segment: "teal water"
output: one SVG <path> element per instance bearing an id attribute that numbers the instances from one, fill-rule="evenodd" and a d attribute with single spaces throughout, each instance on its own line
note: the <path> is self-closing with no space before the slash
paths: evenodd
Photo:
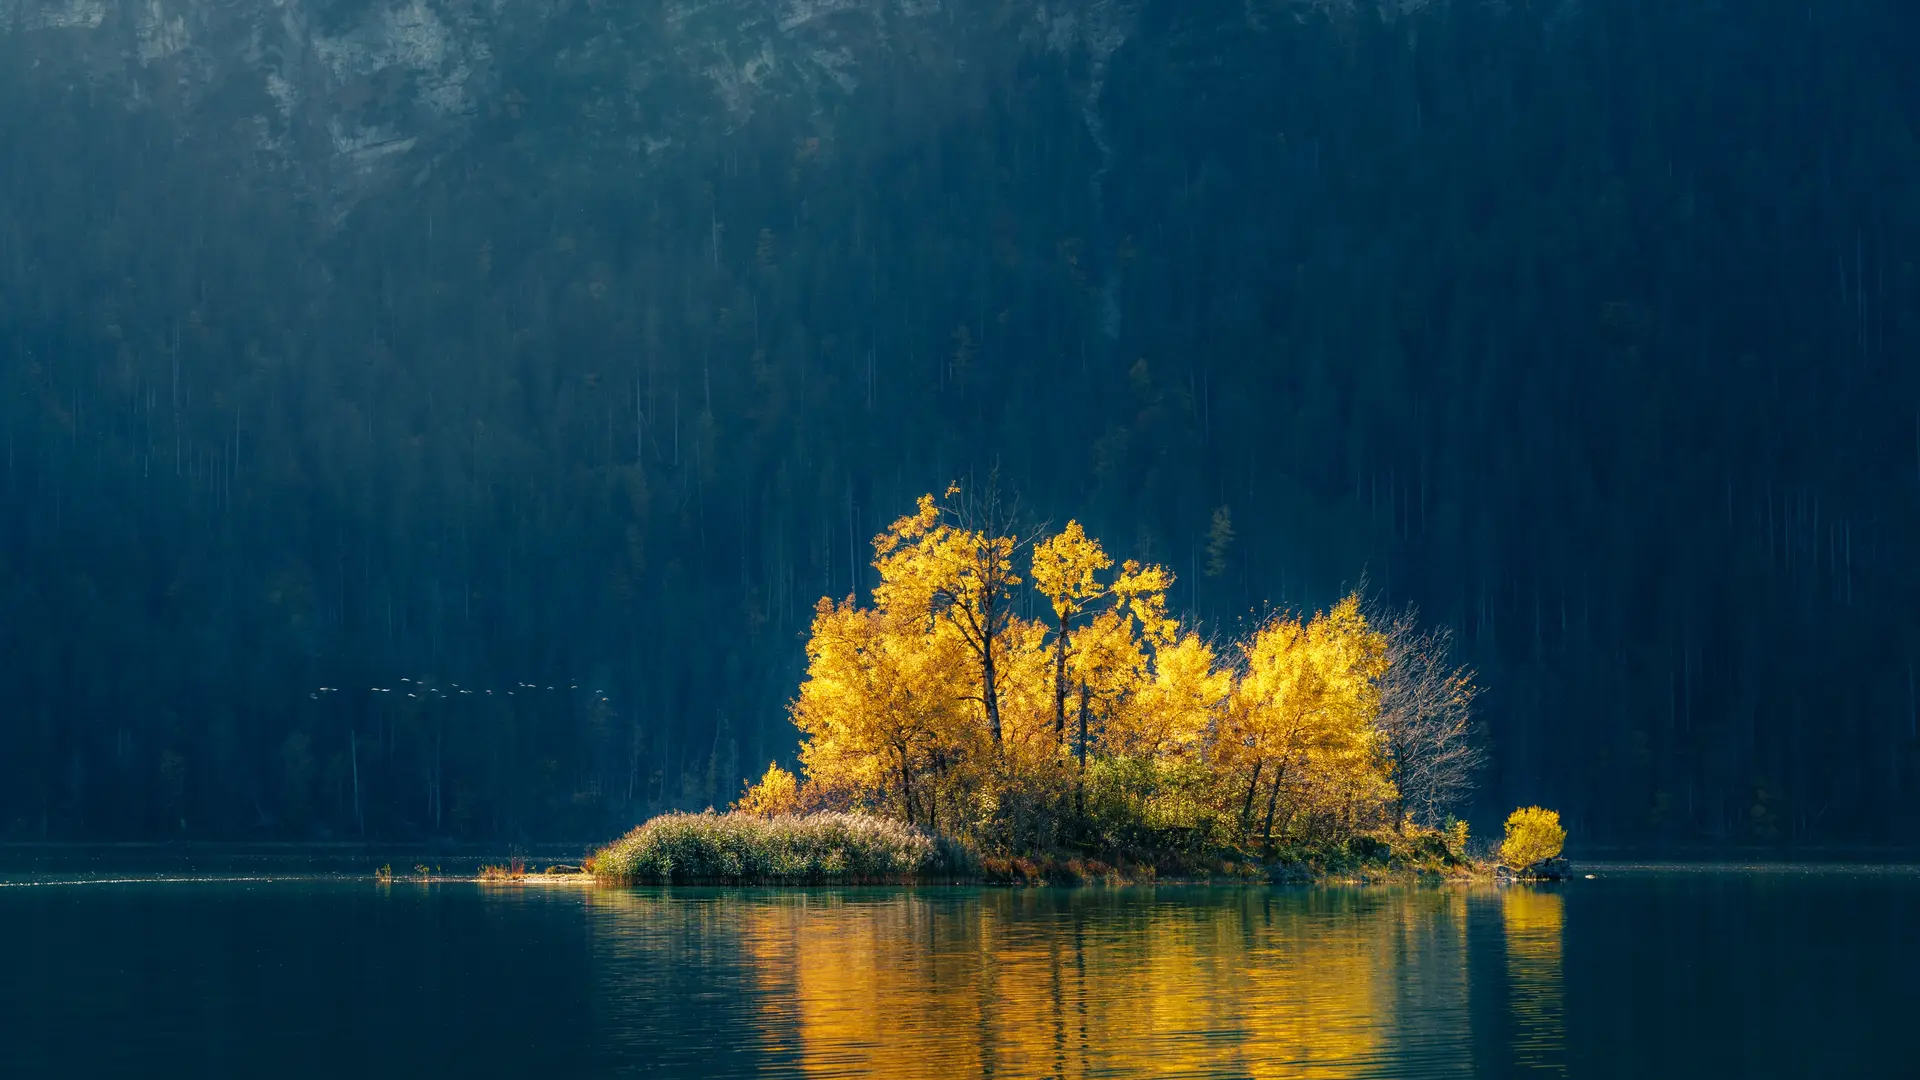
<path id="1" fill-rule="evenodd" d="M 995 1076 L 1398 1077 L 1555 1075 L 1650 1078 L 1912 1075 L 1911 978 L 1920 967 L 1920 874 L 1903 870 L 1608 868 L 1558 887 L 1049 890 L 644 890 L 371 881 L 338 877 L 157 879 L 17 874 L 0 892 L 0 1076 L 191 1076 L 502 1075 L 517 1070 L 589 1076 Z"/>

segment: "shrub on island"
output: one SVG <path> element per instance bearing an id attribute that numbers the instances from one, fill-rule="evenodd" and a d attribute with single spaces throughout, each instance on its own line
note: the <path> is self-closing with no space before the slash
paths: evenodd
<path id="1" fill-rule="evenodd" d="M 1536 806 L 1517 809 L 1507 819 L 1500 857 L 1506 865 L 1521 873 L 1533 872 L 1558 857 L 1562 851 L 1566 835 L 1557 812 Z"/>
<path id="2" fill-rule="evenodd" d="M 747 813 L 673 813 L 651 819 L 594 855 L 592 864 L 597 878 L 625 883 L 848 884 L 909 883 L 977 872 L 959 846 L 911 825 L 865 814 L 831 812 L 765 817 Z"/>

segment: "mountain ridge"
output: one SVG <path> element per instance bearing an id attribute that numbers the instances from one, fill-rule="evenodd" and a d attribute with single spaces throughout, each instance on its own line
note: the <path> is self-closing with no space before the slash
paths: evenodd
<path id="1" fill-rule="evenodd" d="M 797 100 L 817 128 L 794 136 L 829 135 L 833 113 L 889 66 L 924 70 L 932 81 L 1030 49 L 1085 55 L 1081 112 L 1099 139 L 1098 107 L 1108 59 L 1127 41 L 1140 7 L 1138 0 L 1046 0 L 975 11 L 938 0 L 677 0 L 637 14 L 604 3 L 407 0 L 350 5 L 311 0 L 235 3 L 218 0 L 0 0 L 0 39 L 14 37 L 36 69 L 121 96 L 129 108 L 162 110 L 184 140 L 210 141 L 257 173 L 286 177 L 297 196 L 317 203 L 334 226 L 369 192 L 423 175 L 489 117 L 517 115 L 538 91 L 523 84 L 536 74 L 593 77 L 591 95 L 578 106 L 634 166 L 714 132 L 735 131 L 768 99 Z"/>

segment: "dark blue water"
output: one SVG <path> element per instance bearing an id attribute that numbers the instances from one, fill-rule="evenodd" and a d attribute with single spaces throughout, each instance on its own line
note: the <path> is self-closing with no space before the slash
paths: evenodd
<path id="1" fill-rule="evenodd" d="M 1553 888 L 723 891 L 414 883 L 335 878 L 0 884 L 0 1076 L 290 1076 L 508 1074 L 703 1076 L 1483 1076 L 1708 1077 L 1904 1076 L 1919 1073 L 1909 1041 L 1914 973 L 1920 970 L 1920 874 L 1889 870 L 1759 871 L 1599 868 L 1596 877 Z"/>

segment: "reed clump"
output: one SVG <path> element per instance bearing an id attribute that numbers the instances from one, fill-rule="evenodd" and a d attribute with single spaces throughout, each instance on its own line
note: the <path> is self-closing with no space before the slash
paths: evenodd
<path id="1" fill-rule="evenodd" d="M 896 884 L 976 875 L 977 869 L 966 851 L 952 842 L 902 822 L 863 814 L 827 812 L 764 817 L 743 813 L 669 814 L 654 818 L 592 855 L 594 876 L 602 880 L 631 883 L 812 884 Z"/>
<path id="2" fill-rule="evenodd" d="M 515 856 L 506 865 L 482 865 L 478 875 L 481 881 L 500 882 L 513 882 L 524 881 L 527 875 L 527 869 L 524 859 Z"/>

